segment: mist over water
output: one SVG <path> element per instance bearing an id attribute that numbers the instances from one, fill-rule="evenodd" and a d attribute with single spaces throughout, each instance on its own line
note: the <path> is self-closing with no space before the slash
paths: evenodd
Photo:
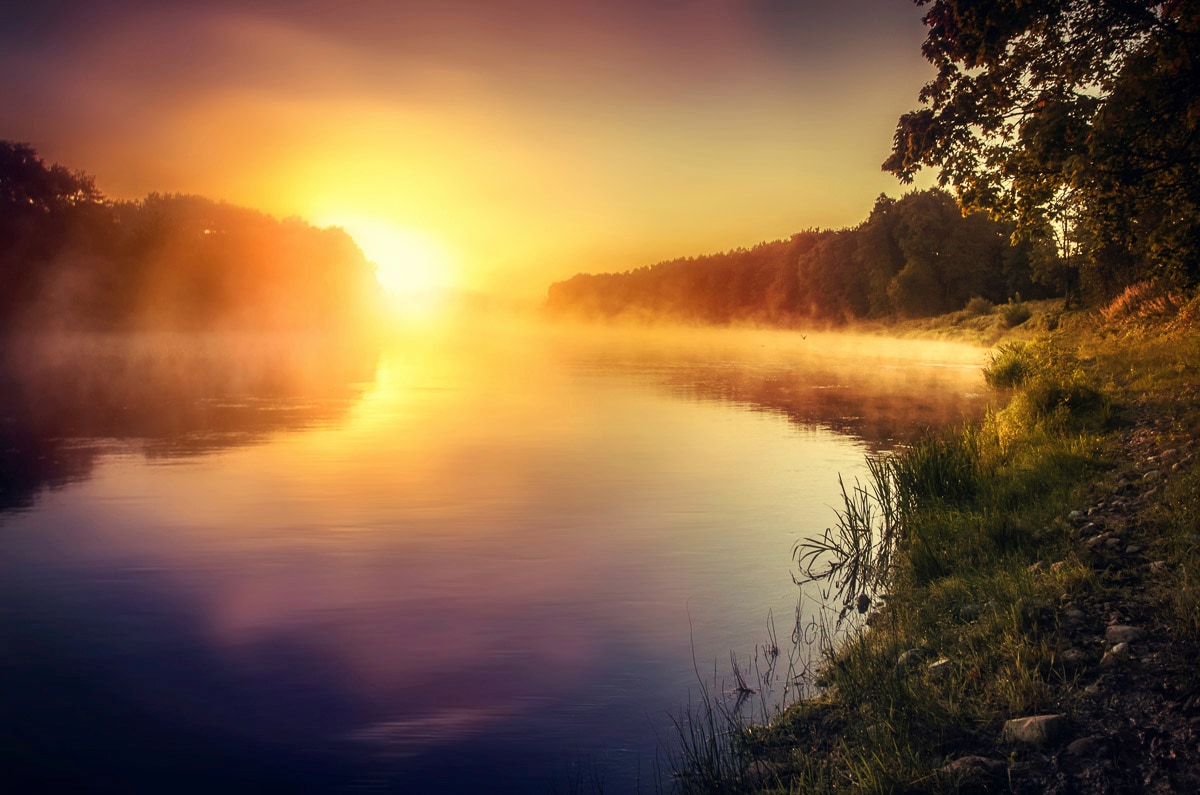
<path id="1" fill-rule="evenodd" d="M 529 792 L 561 788 L 580 761 L 602 772 L 606 791 L 623 792 L 652 776 L 657 745 L 702 673 L 727 670 L 730 648 L 744 656 L 763 640 L 769 610 L 786 638 L 797 596 L 789 553 L 796 540 L 829 524 L 839 475 L 859 474 L 865 454 L 983 413 L 981 351 L 964 347 L 872 342 L 821 333 L 640 330 L 471 324 L 406 330 L 380 341 L 350 346 L 315 337 L 118 336 L 25 341 L 5 351 L 0 586 L 0 716 L 7 727 L 5 766 L 21 784 L 126 791 L 211 791 L 217 787 L 280 791 Z"/>

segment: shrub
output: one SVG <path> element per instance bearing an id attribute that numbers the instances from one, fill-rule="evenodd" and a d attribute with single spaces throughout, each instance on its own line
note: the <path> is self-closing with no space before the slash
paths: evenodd
<path id="1" fill-rule="evenodd" d="M 985 381 L 992 387 L 1001 388 L 1015 388 L 1020 386 L 1033 374 L 1035 367 L 1032 354 L 1027 345 L 1020 343 L 1004 343 L 990 356 L 990 364 L 984 370 Z"/>
<path id="2" fill-rule="evenodd" d="M 1011 302 L 1001 307 L 1000 311 L 1003 323 L 1008 328 L 1013 328 L 1027 321 L 1032 315 L 1031 310 L 1023 303 L 1013 303 Z"/>
<path id="3" fill-rule="evenodd" d="M 1165 317 L 1177 312 L 1182 302 L 1179 296 L 1152 282 L 1144 281 L 1129 286 L 1116 298 L 1100 310 L 1103 317 L 1110 322 L 1121 320 L 1147 320 Z"/>
<path id="4" fill-rule="evenodd" d="M 1027 427 L 1032 427 L 1039 424 L 1050 428 L 1074 431 L 1105 425 L 1110 417 L 1111 399 L 1102 391 L 1078 377 L 1063 378 L 1050 374 L 1042 374 L 1028 380 L 1009 406 L 1003 413 Z"/>
<path id="5" fill-rule="evenodd" d="M 995 308 L 989 300 L 980 296 L 973 296 L 967 303 L 965 307 L 965 311 L 968 316 L 982 316 L 991 314 Z"/>

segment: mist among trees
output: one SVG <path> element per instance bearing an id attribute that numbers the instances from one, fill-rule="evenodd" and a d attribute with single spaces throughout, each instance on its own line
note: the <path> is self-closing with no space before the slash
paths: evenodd
<path id="1" fill-rule="evenodd" d="M 1012 243 L 1013 224 L 993 221 L 984 213 L 963 214 L 953 196 L 935 188 L 894 199 L 880 195 L 867 221 L 851 229 L 803 231 L 790 238 L 713 255 L 677 259 L 621 273 L 581 274 L 549 287 L 547 310 L 603 318 L 663 318 L 707 324 L 758 323 L 773 325 L 842 324 L 857 320 L 931 316 L 963 308 L 973 296 L 995 303 L 1061 294 L 1067 282 L 1053 249 L 1030 242 Z"/>
<path id="2" fill-rule="evenodd" d="M 96 188 L 92 177 L 59 165 L 48 165 L 26 144 L 0 141 L 0 326 L 6 329 L 316 329 L 357 323 L 377 310 L 380 292 L 373 268 L 351 237 L 339 228 L 320 229 L 298 219 L 278 220 L 266 214 L 195 196 L 152 194 L 139 201 L 112 201 Z"/>

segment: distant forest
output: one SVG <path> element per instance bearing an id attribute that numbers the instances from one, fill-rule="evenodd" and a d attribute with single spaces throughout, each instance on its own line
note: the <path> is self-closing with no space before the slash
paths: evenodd
<path id="1" fill-rule="evenodd" d="M 1052 243 L 1011 242 L 1013 226 L 979 213 L 964 214 L 955 199 L 945 191 L 934 189 L 910 193 L 898 200 L 880 195 L 867 221 L 851 229 L 803 231 L 785 239 L 713 255 L 676 259 L 621 273 L 581 274 L 550 286 L 546 307 L 549 312 L 599 318 L 642 319 L 656 317 L 707 324 L 758 323 L 774 325 L 841 324 L 863 319 L 931 316 L 960 309 L 976 296 L 992 303 L 1062 295 L 1072 288 L 1070 273 L 1055 254 Z"/>
<path id="2" fill-rule="evenodd" d="M 380 289 L 372 266 L 350 236 L 339 228 L 318 229 L 299 219 L 278 220 L 266 214 L 195 196 L 151 194 L 140 201 L 114 201 L 101 194 L 90 175 L 57 164 L 49 165 L 27 144 L 0 141 L 0 329 L 69 329 L 92 330 L 141 329 L 313 329 L 348 326 L 371 316 L 379 307 Z"/>
<path id="3" fill-rule="evenodd" d="M 548 310 L 603 317 L 660 315 L 697 322 L 838 323 L 864 318 L 920 317 L 961 309 L 974 295 L 997 304 L 1021 297 L 1064 296 L 1084 304 L 1099 304 L 1140 283 L 1167 290 L 1195 290 L 1200 280 L 1200 3 L 1153 0 L 1059 0 L 1055 2 L 918 0 L 929 35 L 921 51 L 937 73 L 917 94 L 918 107 L 900 117 L 884 169 L 909 184 L 922 169 L 935 170 L 941 190 L 911 193 L 896 201 L 881 196 L 867 220 L 854 229 L 802 232 L 789 239 L 710 256 L 672 261 L 624 273 L 578 276 L 549 288 Z"/>

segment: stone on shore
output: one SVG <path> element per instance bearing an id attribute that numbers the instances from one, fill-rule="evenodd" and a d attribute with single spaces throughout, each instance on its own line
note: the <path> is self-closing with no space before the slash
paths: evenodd
<path id="1" fill-rule="evenodd" d="M 1111 644 L 1130 643 L 1136 641 L 1142 634 L 1141 630 L 1135 627 L 1126 625 L 1113 625 L 1107 627 L 1105 631 L 1105 640 Z"/>
<path id="2" fill-rule="evenodd" d="M 1002 730 L 1001 737 L 1001 742 L 1041 746 L 1052 743 L 1066 732 L 1067 724 L 1066 717 L 1061 714 L 1052 714 L 1013 719 L 1006 722 Z"/>
<path id="3" fill-rule="evenodd" d="M 959 758 L 948 763 L 937 771 L 940 776 L 951 778 L 960 783 L 969 780 L 991 779 L 1003 774 L 1007 769 L 1007 763 L 1003 761 L 986 757 L 973 755 Z"/>

